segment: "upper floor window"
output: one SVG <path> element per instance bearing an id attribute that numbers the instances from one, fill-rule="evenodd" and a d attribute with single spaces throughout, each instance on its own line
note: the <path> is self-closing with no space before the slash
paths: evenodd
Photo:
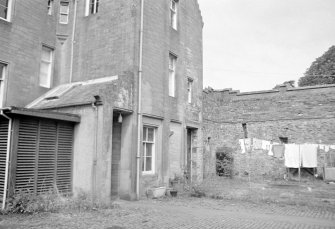
<path id="1" fill-rule="evenodd" d="M 176 30 L 177 30 L 177 21 L 178 5 L 178 1 L 176 0 L 170 0 L 170 26 Z"/>
<path id="2" fill-rule="evenodd" d="M 153 127 L 144 126 L 143 129 L 143 152 L 142 171 L 143 173 L 152 174 L 154 173 L 155 169 L 155 128 Z"/>
<path id="3" fill-rule="evenodd" d="M 169 56 L 169 96 L 175 97 L 175 86 L 176 68 L 176 63 L 177 57 L 170 53 Z"/>
<path id="4" fill-rule="evenodd" d="M 69 16 L 69 2 L 60 2 L 60 12 L 59 23 L 64 24 L 68 24 Z"/>
<path id="5" fill-rule="evenodd" d="M 54 0 L 48 0 L 48 6 L 47 7 L 48 11 L 48 15 L 52 15 L 53 13 L 53 8 Z"/>
<path id="6" fill-rule="evenodd" d="M 193 83 L 193 79 L 189 78 L 188 77 L 187 87 L 187 91 L 188 103 L 192 103 L 192 91 Z"/>
<path id="7" fill-rule="evenodd" d="M 90 14 L 94 14 L 98 13 L 99 7 L 99 0 L 86 0 L 86 11 L 85 15 L 88 16 Z"/>
<path id="8" fill-rule="evenodd" d="M 4 91 L 4 81 L 6 76 L 7 68 L 7 64 L 3 63 L 0 62 L 0 107 L 4 106 L 3 105 Z"/>
<path id="9" fill-rule="evenodd" d="M 12 6 L 12 0 L 0 0 L 0 19 L 3 19 L 7 21 L 10 21 L 11 10 Z"/>
<path id="10" fill-rule="evenodd" d="M 39 85 L 43 87 L 50 88 L 51 86 L 52 67 L 53 63 L 53 49 L 50 48 L 46 46 L 42 46 L 42 50 L 40 67 L 39 84 Z"/>

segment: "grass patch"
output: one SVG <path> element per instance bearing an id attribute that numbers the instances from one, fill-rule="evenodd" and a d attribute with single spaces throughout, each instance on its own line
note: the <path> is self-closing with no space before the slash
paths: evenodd
<path id="1" fill-rule="evenodd" d="M 1 211 L 1 214 L 29 214 L 45 212 L 86 211 L 91 211 L 101 209 L 113 209 L 119 206 L 112 201 L 100 201 L 94 198 L 90 195 L 86 193 L 82 192 L 75 196 L 63 195 L 59 193 L 57 189 L 53 189 L 43 193 L 36 194 L 28 190 L 22 191 L 23 190 L 18 191 L 13 195 L 7 199 L 6 205 L 5 209 Z"/>

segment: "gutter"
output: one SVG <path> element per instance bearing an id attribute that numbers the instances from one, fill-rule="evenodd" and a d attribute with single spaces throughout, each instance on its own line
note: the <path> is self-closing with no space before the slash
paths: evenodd
<path id="1" fill-rule="evenodd" d="M 5 175 L 4 187 L 4 191 L 2 203 L 2 210 L 5 209 L 7 194 L 8 179 L 9 167 L 9 159 L 10 151 L 11 139 L 12 123 L 12 119 L 6 115 L 4 113 L 2 108 L 0 111 L 0 115 L 4 117 L 9 120 L 7 144 L 6 157 Z"/>
<path id="2" fill-rule="evenodd" d="M 141 149 L 141 141 L 142 119 L 142 99 L 141 101 L 142 93 L 142 87 L 143 55 L 143 38 L 144 6 L 144 0 L 141 0 L 140 19 L 140 28 L 139 55 L 139 60 L 138 81 L 138 108 L 137 135 L 137 145 L 136 166 L 136 197 L 138 201 L 140 198 L 140 192 L 139 188 L 140 184 L 139 178 L 140 180 L 140 171 Z"/>

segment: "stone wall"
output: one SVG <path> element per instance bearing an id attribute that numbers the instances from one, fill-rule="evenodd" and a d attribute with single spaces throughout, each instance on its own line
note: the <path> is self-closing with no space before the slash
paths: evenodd
<path id="1" fill-rule="evenodd" d="M 283 178 L 286 171 L 283 159 L 278 159 L 270 156 L 265 152 L 261 150 L 254 150 L 249 154 L 240 154 L 241 150 L 238 140 L 244 138 L 245 134 L 250 138 L 255 138 L 279 143 L 281 138 L 287 138 L 289 143 L 303 144 L 304 143 L 335 145 L 335 85 L 328 85 L 324 86 L 319 86 L 287 89 L 286 87 L 282 87 L 277 90 L 241 93 L 227 89 L 228 90 L 215 91 L 210 89 L 205 90 L 204 95 L 204 139 L 207 144 L 206 157 L 214 158 L 215 152 L 219 147 L 228 147 L 233 149 L 234 155 L 234 174 L 240 176 L 250 173 L 255 178 L 267 177 L 274 178 Z M 322 168 L 324 164 L 325 152 L 323 149 L 318 149 L 318 173 L 322 176 Z M 215 165 L 212 163 L 209 167 L 207 173 L 215 173 Z M 243 130 L 242 124 L 245 124 L 247 133 Z"/>

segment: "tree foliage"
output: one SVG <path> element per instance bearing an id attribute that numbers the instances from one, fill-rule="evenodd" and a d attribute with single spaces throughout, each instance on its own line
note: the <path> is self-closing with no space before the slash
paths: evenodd
<path id="1" fill-rule="evenodd" d="M 332 46 L 323 55 L 315 60 L 307 70 L 304 74 L 304 76 L 299 79 L 298 85 L 301 86 L 309 86 L 318 85 L 331 84 L 335 84 L 335 46 Z"/>

